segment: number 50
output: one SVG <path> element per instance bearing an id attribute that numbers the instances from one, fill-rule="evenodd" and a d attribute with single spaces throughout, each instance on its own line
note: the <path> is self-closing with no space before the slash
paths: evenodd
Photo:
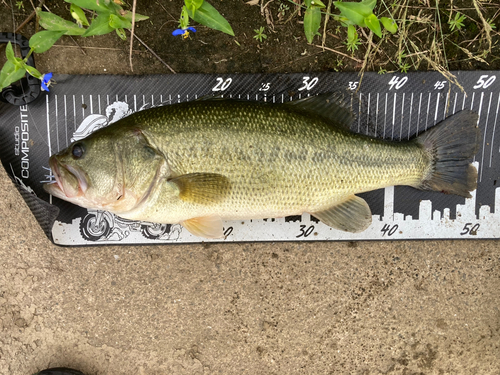
<path id="1" fill-rule="evenodd" d="M 488 87 L 496 80 L 496 76 L 494 76 L 482 75 L 478 80 L 476 85 L 472 87 L 475 89 L 483 88 L 484 89 Z"/>

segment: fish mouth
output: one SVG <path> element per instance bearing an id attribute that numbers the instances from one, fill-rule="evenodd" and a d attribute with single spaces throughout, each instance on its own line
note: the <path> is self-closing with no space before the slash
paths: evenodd
<path id="1" fill-rule="evenodd" d="M 80 197 L 84 195 L 88 188 L 87 178 L 81 170 L 72 166 L 67 165 L 63 165 L 57 160 L 55 156 L 52 156 L 49 160 L 49 165 L 55 178 L 55 183 L 45 184 L 44 187 L 47 192 L 59 198 L 67 200 L 73 198 Z"/>

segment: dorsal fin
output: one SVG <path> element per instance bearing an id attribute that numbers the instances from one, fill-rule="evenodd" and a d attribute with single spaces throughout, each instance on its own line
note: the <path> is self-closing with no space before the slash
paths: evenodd
<path id="1" fill-rule="evenodd" d="M 351 96 L 346 93 L 334 92 L 336 93 L 327 93 L 309 97 L 285 103 L 284 105 L 292 109 L 300 112 L 322 117 L 324 119 L 329 123 L 339 125 L 345 129 L 349 130 L 354 120 L 354 116 L 350 108 Z"/>

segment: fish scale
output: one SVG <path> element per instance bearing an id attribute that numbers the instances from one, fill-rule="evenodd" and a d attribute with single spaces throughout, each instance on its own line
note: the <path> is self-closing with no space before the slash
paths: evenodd
<path id="1" fill-rule="evenodd" d="M 174 175 L 202 172 L 219 173 L 230 178 L 231 184 L 231 194 L 216 208 L 221 215 L 232 218 L 280 216 L 328 207 L 348 195 L 394 184 L 420 181 L 425 168 L 423 151 L 418 147 L 400 144 L 394 144 L 349 133 L 337 127 L 292 111 L 283 110 L 282 107 L 236 101 L 232 103 L 221 102 L 209 103 L 202 101 L 177 105 L 170 119 L 163 117 L 161 122 L 150 120 L 151 112 L 139 112 L 137 120 L 133 118 L 129 120 L 145 124 L 145 131 L 150 142 L 165 150 Z M 205 215 L 214 208 L 201 206 L 199 215 Z M 353 168 L 359 169 L 353 174 Z"/>

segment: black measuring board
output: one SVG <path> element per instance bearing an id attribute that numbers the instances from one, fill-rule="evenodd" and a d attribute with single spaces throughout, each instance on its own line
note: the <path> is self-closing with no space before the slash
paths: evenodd
<path id="1" fill-rule="evenodd" d="M 280 103 L 326 92 L 339 92 L 353 95 L 352 108 L 357 115 L 351 129 L 357 132 L 386 139 L 405 140 L 463 109 L 471 109 L 479 114 L 479 125 L 482 133 L 481 147 L 474 160 L 479 175 L 478 188 L 470 199 L 433 192 L 425 192 L 406 187 L 392 187 L 361 194 L 372 210 L 373 224 L 365 231 L 357 234 L 341 232 L 320 223 L 309 215 L 274 219 L 225 222 L 226 241 L 324 240 L 486 238 L 500 238 L 500 136 L 499 132 L 500 82 L 498 71 L 451 72 L 456 78 L 455 84 L 436 72 L 425 72 L 385 74 L 365 73 L 361 81 L 358 73 L 254 74 L 201 75 L 190 74 L 147 76 L 82 76 L 54 75 L 57 84 L 33 103 L 18 107 L 0 103 L 0 158 L 5 169 L 13 179 L 44 229 L 55 243 L 65 245 L 158 243 L 207 241 L 193 236 L 179 225 L 163 225 L 125 220 L 107 212 L 84 209 L 50 196 L 42 189 L 42 183 L 50 180 L 49 156 L 97 129 L 132 113 L 149 107 L 187 101 L 210 95 Z"/>

